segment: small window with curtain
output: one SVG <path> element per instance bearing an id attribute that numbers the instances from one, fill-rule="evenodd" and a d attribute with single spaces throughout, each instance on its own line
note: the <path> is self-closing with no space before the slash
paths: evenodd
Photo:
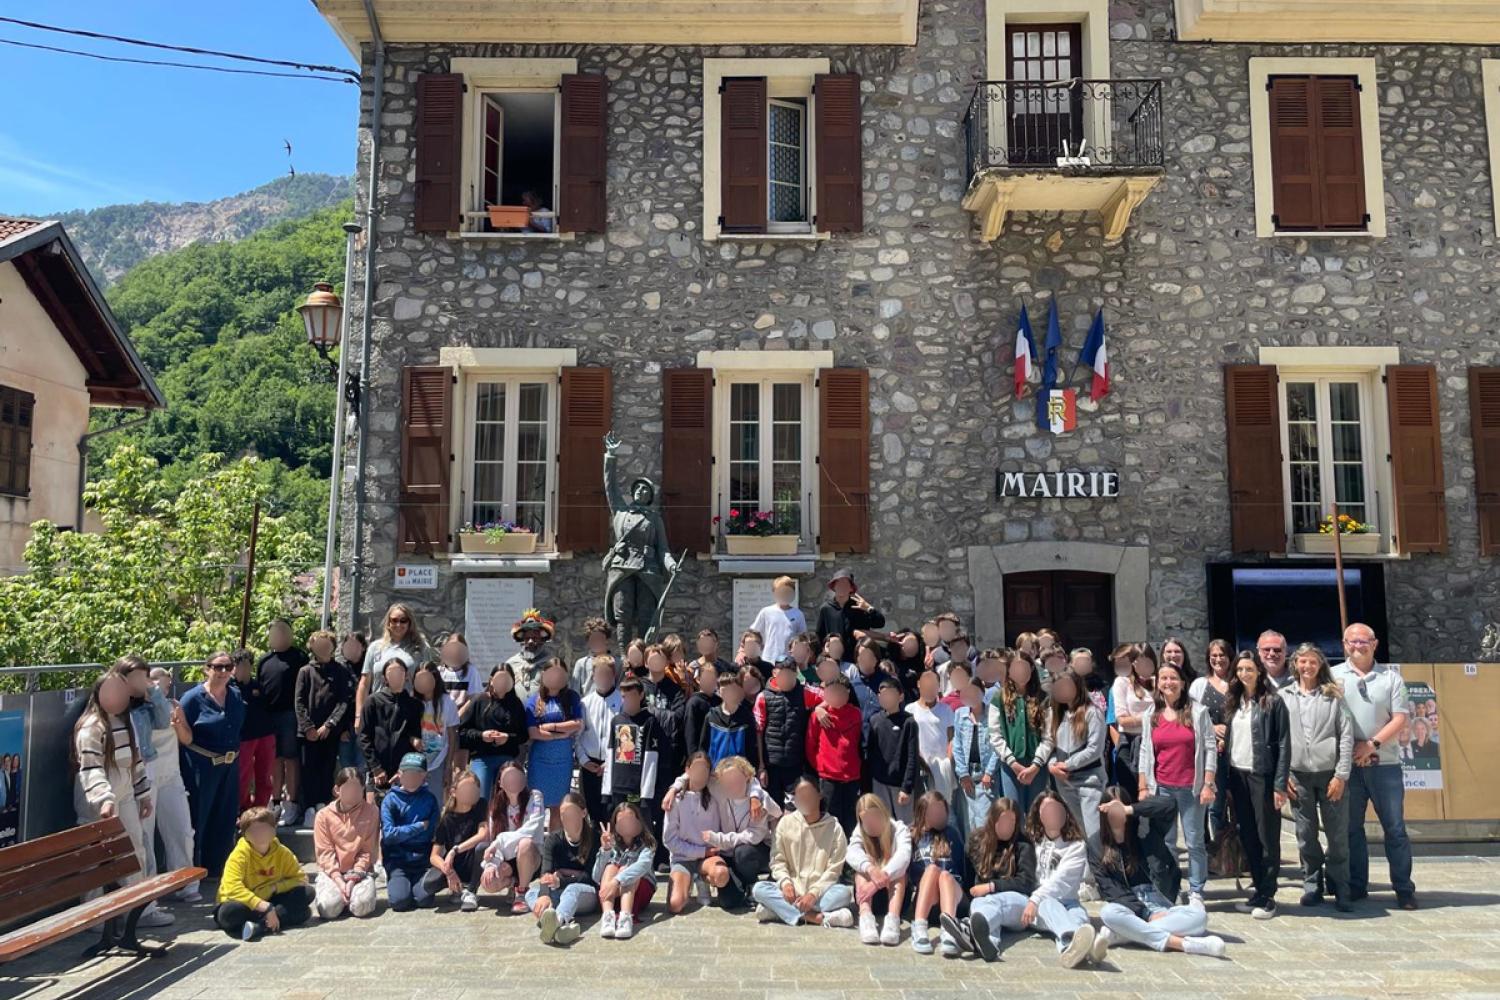
<path id="1" fill-rule="evenodd" d="M 491 378 L 471 384 L 471 460 L 467 472 L 465 519 L 477 526 L 502 521 L 513 521 L 528 528 L 544 540 L 549 532 L 548 514 L 552 472 L 553 403 L 550 383 L 531 376 Z"/>
<path id="2" fill-rule="evenodd" d="M 29 497 L 30 460 L 35 397 L 30 393 L 18 389 L 0 386 L 0 495 Z"/>
<path id="3" fill-rule="evenodd" d="M 810 224 L 807 161 L 807 101 L 803 99 L 771 99 L 768 104 L 768 229 L 772 232 L 807 232 Z"/>

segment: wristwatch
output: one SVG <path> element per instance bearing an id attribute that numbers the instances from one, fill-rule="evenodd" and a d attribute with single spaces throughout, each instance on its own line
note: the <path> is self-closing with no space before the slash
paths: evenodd
<path id="1" fill-rule="evenodd" d="M 1373 739 L 1370 741 L 1373 748 L 1377 751 L 1381 748 L 1382 742 L 1378 739 Z"/>

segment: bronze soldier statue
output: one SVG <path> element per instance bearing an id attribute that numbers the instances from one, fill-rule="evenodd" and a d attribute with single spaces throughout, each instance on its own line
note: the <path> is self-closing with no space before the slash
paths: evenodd
<path id="1" fill-rule="evenodd" d="M 634 638 L 647 638 L 654 624 L 671 577 L 680 564 L 669 551 L 664 524 L 656 505 L 657 489 L 652 480 L 642 477 L 631 481 L 629 499 L 620 491 L 616 470 L 619 439 L 611 430 L 604 438 L 604 487 L 611 513 L 612 545 L 601 562 L 606 575 L 605 620 L 614 632 L 620 651 Z"/>

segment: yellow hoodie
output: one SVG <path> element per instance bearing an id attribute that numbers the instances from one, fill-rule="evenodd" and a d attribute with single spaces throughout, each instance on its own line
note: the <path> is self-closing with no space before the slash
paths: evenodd
<path id="1" fill-rule="evenodd" d="M 237 901 L 254 908 L 274 895 L 306 883 L 300 864 L 293 853 L 274 838 L 265 854 L 258 853 L 246 838 L 241 837 L 227 859 L 217 894 L 217 902 Z"/>

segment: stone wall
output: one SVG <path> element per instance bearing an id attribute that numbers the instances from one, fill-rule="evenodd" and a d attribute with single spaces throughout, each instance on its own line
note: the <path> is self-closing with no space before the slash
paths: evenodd
<path id="1" fill-rule="evenodd" d="M 1204 563 L 1229 557 L 1221 364 L 1254 361 L 1260 345 L 1401 345 L 1403 361 L 1436 363 L 1440 369 L 1451 553 L 1389 563 L 1388 603 L 1397 651 L 1412 661 L 1473 657 L 1486 616 L 1500 612 L 1500 576 L 1478 556 L 1464 366 L 1500 363 L 1495 324 L 1497 242 L 1489 197 L 1478 48 L 1319 46 L 1317 54 L 1376 56 L 1379 64 L 1389 239 L 1258 240 L 1254 234 L 1246 59 L 1302 49 L 1174 43 L 1168 0 L 1113 3 L 1113 76 L 1164 78 L 1168 176 L 1138 211 L 1124 242 L 1107 247 L 1093 219 L 1045 214 L 1014 216 L 995 245 L 983 245 L 960 202 L 965 182 L 962 118 L 975 81 L 985 77 L 983 0 L 927 1 L 915 48 L 420 46 L 389 49 L 374 326 L 366 594 L 361 619 L 385 606 L 394 557 L 400 367 L 435 362 L 442 345 L 576 347 L 581 363 L 612 365 L 624 469 L 659 476 L 660 370 L 707 349 L 833 349 L 837 363 L 871 369 L 873 553 L 848 560 L 868 594 L 903 624 L 946 607 L 972 613 L 967 546 L 1070 539 L 1150 547 L 1149 618 L 1153 639 L 1180 633 L 1199 647 L 1208 638 Z M 412 231 L 414 78 L 459 56 L 569 56 L 610 78 L 608 232 L 572 243 L 510 244 L 452 241 Z M 864 78 L 865 232 L 813 245 L 714 243 L 701 240 L 702 58 L 815 54 Z M 1115 390 L 1097 408 L 1083 400 L 1077 432 L 1060 438 L 1035 431 L 1029 405 L 1012 402 L 1009 355 L 1017 309 L 1027 303 L 1040 333 L 1053 294 L 1064 318 L 1064 364 L 1070 367 L 1096 308 L 1107 310 Z M 994 501 L 997 464 L 1114 466 L 1123 474 L 1118 501 Z M 597 607 L 603 579 L 593 556 L 560 562 L 536 580 L 537 599 L 569 631 Z M 667 625 L 728 627 L 730 582 L 707 562 L 694 562 L 679 583 Z M 432 629 L 463 624 L 463 580 L 443 568 L 439 591 L 408 593 Z M 806 582 L 803 603 L 812 606 L 822 582 Z"/>

